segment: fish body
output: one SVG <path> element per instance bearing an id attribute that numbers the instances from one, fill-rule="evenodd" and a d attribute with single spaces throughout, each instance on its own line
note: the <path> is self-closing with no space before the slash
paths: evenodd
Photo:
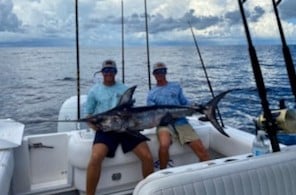
<path id="1" fill-rule="evenodd" d="M 107 111 L 107 112 L 95 115 L 89 118 L 89 122 L 95 125 L 100 129 L 104 131 L 115 131 L 122 132 L 127 130 L 132 131 L 141 130 L 155 127 L 159 125 L 161 121 L 165 118 L 169 122 L 175 119 L 182 117 L 190 116 L 197 113 L 198 108 L 183 106 L 164 105 L 162 106 L 154 106 L 132 107 L 126 107 L 119 110 L 115 109 L 111 111 Z"/>
<path id="2" fill-rule="evenodd" d="M 136 86 L 133 86 L 126 91 L 123 95 L 116 107 L 112 109 L 102 113 L 96 114 L 90 117 L 78 120 L 75 121 L 80 122 L 87 122 L 92 124 L 101 130 L 106 132 L 111 131 L 121 132 L 128 131 L 137 131 L 158 126 L 161 121 L 165 119 L 168 124 L 178 118 L 183 117 L 190 116 L 197 113 L 205 114 L 207 118 L 219 132 L 226 136 L 228 136 L 227 134 L 216 120 L 215 112 L 218 102 L 231 90 L 223 92 L 215 97 L 205 105 L 191 106 L 162 105 L 145 106 L 137 107 L 132 106 L 134 102 L 132 97 L 135 90 Z"/>

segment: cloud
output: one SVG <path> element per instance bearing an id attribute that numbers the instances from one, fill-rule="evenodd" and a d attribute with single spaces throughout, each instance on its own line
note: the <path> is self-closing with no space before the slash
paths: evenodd
<path id="1" fill-rule="evenodd" d="M 175 30 L 185 30 L 189 28 L 188 22 L 189 20 L 194 28 L 199 29 L 204 29 L 210 26 L 215 25 L 221 20 L 217 17 L 205 16 L 198 17 L 194 16 L 194 10 L 190 10 L 181 17 L 175 18 L 171 16 L 167 17 L 159 13 L 154 15 L 148 14 L 149 33 L 154 34 Z M 128 32 L 135 32 L 133 33 L 145 32 L 145 18 L 143 14 L 134 13 L 124 19 L 125 23 L 127 27 Z M 117 24 L 121 24 L 121 18 L 109 18 L 109 19 L 105 18 L 95 22 L 99 22 Z"/>
<path id="2" fill-rule="evenodd" d="M 190 21 L 191 25 L 195 28 L 200 30 L 205 29 L 210 26 L 215 25 L 219 22 L 219 18 L 214 16 L 204 16 L 198 17 L 194 15 L 195 11 L 191 9 L 182 16 L 180 18 L 166 17 L 160 14 L 155 15 L 151 17 L 151 21 L 150 23 L 151 29 L 149 32 L 153 34 L 154 33 L 160 33 L 166 31 L 176 30 L 178 31 L 182 30 L 186 30 L 190 27 L 189 26 L 188 22 Z"/>
<path id="3" fill-rule="evenodd" d="M 281 2 L 278 6 L 278 10 L 280 15 L 281 15 L 282 19 L 294 19 L 295 21 L 296 17 L 296 13 L 295 11 L 296 5 L 296 1 L 294 0 L 285 0 Z"/>
<path id="4" fill-rule="evenodd" d="M 5 31 L 16 32 L 21 31 L 20 26 L 21 28 L 22 23 L 12 11 L 13 5 L 13 3 L 9 0 L 1 0 L 0 3 L 0 33 L 1 31 Z"/>
<path id="5" fill-rule="evenodd" d="M 258 6 L 257 5 L 254 9 L 254 10 L 250 15 L 250 21 L 253 22 L 257 22 L 265 13 L 264 9 L 262 7 Z"/>
<path id="6" fill-rule="evenodd" d="M 248 22 L 258 22 L 258 21 L 265 13 L 264 9 L 262 7 L 258 6 L 257 6 L 252 10 L 244 9 L 244 12 Z M 241 18 L 241 14 L 239 10 L 235 10 L 235 11 L 226 12 L 224 17 L 227 22 L 230 24 L 228 25 L 237 25 L 237 24 L 241 25 L 242 20 Z"/>
<path id="7" fill-rule="evenodd" d="M 196 28 L 197 29 L 202 30 L 200 29 L 205 29 L 210 26 L 217 25 L 221 20 L 221 18 L 216 16 L 204 16 L 198 17 L 194 15 L 195 10 L 190 10 L 189 12 L 185 13 L 184 17 L 183 17 L 182 21 L 187 21 L 189 20 L 191 22 L 192 26 Z M 188 29 L 188 24 L 187 27 Z"/>
<path id="8" fill-rule="evenodd" d="M 203 1 L 187 0 L 179 1 L 177 4 L 175 0 L 152 0 L 147 2 L 148 20 L 149 32 L 151 41 L 158 42 L 184 42 L 191 38 L 189 29 L 188 20 L 190 20 L 197 36 L 203 40 L 214 40 L 215 42 L 220 39 L 222 41 L 227 39 L 227 44 L 231 38 L 245 40 L 244 35 L 241 17 L 237 3 L 230 0 L 211 0 Z M 27 43 L 37 41 L 45 45 L 46 41 L 64 43 L 75 44 L 75 9 L 74 0 L 0 0 L 0 31 L 1 41 L 6 43 L 10 42 L 22 41 Z M 79 11 L 79 33 L 81 45 L 89 45 L 120 44 L 121 40 L 121 1 L 117 0 L 80 0 L 78 5 Z M 271 39 L 277 36 L 274 26 L 274 16 L 271 1 L 247 1 L 244 8 L 250 28 L 254 29 L 254 35 L 258 35 L 263 38 L 265 36 Z M 141 44 L 145 43 L 145 28 L 144 5 L 143 1 L 124 0 L 124 22 L 126 43 L 136 44 L 137 42 Z M 284 0 L 279 6 L 279 11 L 287 36 L 294 37 L 296 30 L 296 12 L 293 11 L 296 6 L 296 1 L 289 0 Z M 289 38 L 295 40 L 295 38 Z"/>

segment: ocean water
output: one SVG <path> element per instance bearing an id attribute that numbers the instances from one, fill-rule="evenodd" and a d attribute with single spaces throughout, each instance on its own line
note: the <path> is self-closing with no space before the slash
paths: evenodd
<path id="1" fill-rule="evenodd" d="M 57 120 L 60 107 L 67 98 L 77 94 L 77 81 L 76 48 L 60 48 L 48 47 L 20 48 L 10 47 L 8 48 L 0 48 L 1 69 L 0 86 L 1 95 L 0 100 L 0 118 L 11 118 L 25 123 L 25 134 L 56 132 L 57 123 L 34 123 L 33 120 Z M 253 118 L 257 117 L 262 110 L 253 74 L 247 46 L 201 46 L 200 51 L 215 95 L 225 90 L 234 89 L 241 89 L 227 94 L 219 104 L 219 110 L 225 125 L 232 126 L 248 132 L 255 132 Z M 185 94 L 189 99 L 198 103 L 205 103 L 212 98 L 200 60 L 194 46 L 171 46 L 169 47 L 150 47 L 150 68 L 156 61 L 164 61 L 168 66 L 168 80 L 173 81 L 179 81 L 183 87 Z M 256 49 L 267 90 L 269 104 L 271 109 L 278 109 L 278 100 L 285 99 L 288 107 L 294 107 L 294 97 L 291 91 L 283 57 L 281 46 L 258 46 Z M 80 88 L 81 94 L 86 94 L 93 83 L 101 81 L 101 75 L 93 75 L 100 67 L 103 60 L 108 59 L 113 59 L 117 62 L 119 70 L 116 80 L 123 81 L 121 70 L 122 66 L 121 48 L 80 48 Z M 125 73 L 124 83 L 129 86 L 137 85 L 135 96 L 136 105 L 145 105 L 146 96 L 149 89 L 149 83 L 146 47 L 125 48 Z M 289 46 L 295 65 L 296 63 L 296 46 Z M 151 86 L 155 85 L 154 76 L 150 75 Z"/>

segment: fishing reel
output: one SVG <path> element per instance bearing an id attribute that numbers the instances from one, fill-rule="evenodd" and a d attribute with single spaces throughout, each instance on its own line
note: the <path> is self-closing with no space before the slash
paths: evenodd
<path id="1" fill-rule="evenodd" d="M 270 111 L 272 112 L 272 116 L 275 121 L 275 123 L 277 126 L 279 131 L 281 131 L 284 133 L 296 133 L 296 110 L 294 109 L 289 109 L 283 108 L 285 109 L 281 109 Z M 256 120 L 256 126 L 261 129 L 266 130 L 266 122 L 267 122 L 263 114 L 261 114 Z"/>

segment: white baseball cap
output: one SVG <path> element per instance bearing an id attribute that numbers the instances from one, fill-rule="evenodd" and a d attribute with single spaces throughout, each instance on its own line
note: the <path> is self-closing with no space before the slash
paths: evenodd
<path id="1" fill-rule="evenodd" d="M 162 62 L 158 62 L 154 64 L 153 67 L 153 72 L 160 69 L 167 69 L 166 64 Z"/>
<path id="2" fill-rule="evenodd" d="M 105 60 L 102 64 L 101 72 L 104 68 L 115 68 L 117 71 L 117 68 L 116 64 L 114 60 L 112 60 L 108 59 L 110 60 Z"/>

